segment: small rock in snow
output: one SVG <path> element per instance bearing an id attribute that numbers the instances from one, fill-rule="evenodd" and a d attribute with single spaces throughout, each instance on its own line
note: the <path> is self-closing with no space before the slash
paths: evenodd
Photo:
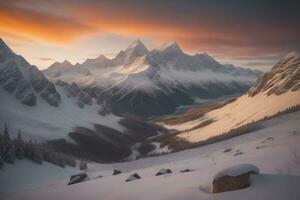
<path id="1" fill-rule="evenodd" d="M 229 148 L 227 149 L 226 149 L 223 151 L 224 153 L 232 151 L 232 150 L 233 149 Z"/>
<path id="2" fill-rule="evenodd" d="M 79 173 L 81 174 L 76 174 L 71 176 L 70 179 L 69 183 L 67 184 L 69 185 L 82 182 L 88 180 L 89 178 L 86 173 Z"/>
<path id="3" fill-rule="evenodd" d="M 191 169 L 185 169 L 180 171 L 182 173 L 184 173 L 194 171 Z"/>
<path id="4" fill-rule="evenodd" d="M 127 182 L 135 180 L 140 179 L 142 178 L 136 173 L 133 174 L 126 179 L 126 183 Z"/>
<path id="5" fill-rule="evenodd" d="M 156 176 L 167 174 L 171 173 L 173 172 L 169 169 L 163 169 L 165 168 L 161 169 L 156 173 Z"/>
<path id="6" fill-rule="evenodd" d="M 117 175 L 122 173 L 122 171 L 118 169 L 114 169 L 113 171 L 113 175 Z"/>

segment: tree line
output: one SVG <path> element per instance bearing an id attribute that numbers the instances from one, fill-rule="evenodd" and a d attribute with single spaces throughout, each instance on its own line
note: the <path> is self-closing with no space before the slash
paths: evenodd
<path id="1" fill-rule="evenodd" d="M 22 138 L 21 132 L 22 131 L 18 130 L 18 134 L 16 138 L 12 139 L 10 136 L 7 124 L 4 124 L 4 129 L 2 133 L 0 131 L 0 169 L 6 164 L 4 163 L 10 164 L 14 164 L 16 160 L 28 159 L 36 163 L 41 165 L 45 161 L 64 168 L 66 166 L 76 167 L 76 159 L 68 155 L 55 151 L 49 147 L 46 143 L 35 143 L 30 140 L 27 141 Z M 81 160 L 80 165 L 80 169 L 83 170 L 87 168 L 87 163 Z"/>

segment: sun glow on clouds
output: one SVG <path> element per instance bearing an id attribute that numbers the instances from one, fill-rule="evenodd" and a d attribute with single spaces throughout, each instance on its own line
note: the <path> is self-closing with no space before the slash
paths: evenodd
<path id="1" fill-rule="evenodd" d="M 74 63 L 83 61 L 89 55 L 110 55 L 115 54 L 137 38 L 142 38 L 150 48 L 169 40 L 176 40 L 188 53 L 207 52 L 224 61 L 230 61 L 251 67 L 269 66 L 282 55 L 293 50 L 300 50 L 300 27 L 296 20 L 299 15 L 295 10 L 297 2 L 291 2 L 282 6 L 277 3 L 268 2 L 260 4 L 252 1 L 245 1 L 246 3 L 231 2 L 226 4 L 216 1 L 195 1 L 191 0 L 183 1 L 178 0 L 170 1 L 104 1 L 80 0 L 58 1 L 30 0 L 26 1 L 18 0 L 0 2 L 0 36 L 9 42 L 14 50 L 23 55 L 31 62 L 41 67 L 45 67 L 52 63 L 52 59 L 60 61 L 67 59 Z M 248 57 L 245 59 L 237 59 L 240 57 Z M 271 60 L 270 55 L 275 56 Z M 40 58 L 52 58 L 50 59 L 38 59 Z"/>

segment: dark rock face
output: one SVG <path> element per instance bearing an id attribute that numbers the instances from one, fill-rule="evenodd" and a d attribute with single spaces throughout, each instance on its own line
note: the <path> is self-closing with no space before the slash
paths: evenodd
<path id="1" fill-rule="evenodd" d="M 82 108 L 86 105 L 92 105 L 93 103 L 92 97 L 87 93 L 85 92 L 75 83 L 70 84 L 60 80 L 57 80 L 55 83 L 55 84 L 64 88 L 67 92 L 67 96 L 71 98 L 77 98 L 77 105 L 81 108 Z"/>
<path id="2" fill-rule="evenodd" d="M 53 84 L 52 83 L 48 83 L 41 93 L 40 94 L 41 97 L 51 105 L 55 107 L 59 107 L 58 106 L 61 101 L 61 98 L 58 92 L 56 92 L 56 90 Z"/>
<path id="3" fill-rule="evenodd" d="M 160 169 L 156 174 L 156 176 L 158 176 L 172 173 L 173 172 L 169 169 Z"/>
<path id="4" fill-rule="evenodd" d="M 134 174 L 127 178 L 125 182 L 134 181 L 134 180 L 141 179 L 141 177 L 136 173 L 134 173 Z"/>
<path id="5" fill-rule="evenodd" d="M 39 94 L 41 98 L 51 105 L 57 107 L 61 101 L 60 95 L 56 90 L 54 86 L 35 66 L 31 65 L 22 57 L 17 55 L 8 48 L 5 43 L 1 39 L 0 44 L 0 84 L 4 90 L 15 95 L 16 98 L 22 103 L 29 106 L 34 106 L 36 103 L 37 94 Z"/>
<path id="6" fill-rule="evenodd" d="M 113 175 L 117 175 L 122 173 L 122 171 L 118 169 L 114 169 L 113 171 Z"/>
<path id="7" fill-rule="evenodd" d="M 226 175 L 218 179 L 215 179 L 213 182 L 213 193 L 218 193 L 236 190 L 243 189 L 248 187 L 251 185 L 250 176 L 252 174 L 257 174 L 256 172 L 252 171 L 237 175 L 239 176 L 232 176 Z"/>
<path id="8" fill-rule="evenodd" d="M 73 175 L 70 177 L 70 180 L 68 184 L 69 185 L 78 183 L 83 182 L 89 179 L 87 174 L 83 173 L 79 174 Z"/>

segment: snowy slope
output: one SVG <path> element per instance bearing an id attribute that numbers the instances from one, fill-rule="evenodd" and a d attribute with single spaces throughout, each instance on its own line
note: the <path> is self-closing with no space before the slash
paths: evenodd
<path id="1" fill-rule="evenodd" d="M 18 160 L 14 165 L 10 165 L 3 168 L 0 172 L 0 186 L 1 190 L 0 193 L 1 200 L 5 196 L 12 193 L 17 193 L 28 190 L 28 189 L 39 188 L 42 186 L 50 186 L 60 179 L 66 182 L 69 180 L 70 175 L 75 173 L 79 173 L 79 169 L 67 166 L 64 168 L 57 166 L 47 162 L 43 162 L 43 164 L 39 165 L 31 161 L 27 160 Z M 51 182 L 51 184 L 48 183 Z"/>
<path id="2" fill-rule="evenodd" d="M 224 106 L 224 107 L 209 112 L 202 117 L 196 120 L 172 126 L 165 125 L 171 129 L 176 129 L 183 132 L 177 136 L 191 142 L 198 142 L 209 138 L 213 136 L 218 135 L 247 124 L 263 119 L 263 118 L 272 116 L 291 107 L 298 106 L 300 105 L 300 82 L 299 78 L 300 66 L 300 59 L 298 55 L 293 52 L 281 60 L 278 64 L 274 66 L 272 70 L 259 79 L 255 85 L 249 90 L 250 91 L 233 102 Z M 211 119 L 213 122 L 201 128 L 193 128 L 200 124 L 206 122 Z"/>
<path id="3" fill-rule="evenodd" d="M 52 187 L 46 186 L 41 188 L 25 191 L 21 193 L 17 192 L 5 199 L 23 200 L 32 199 L 70 199 L 74 200 L 79 199 L 106 199 L 113 200 L 120 199 L 124 200 L 145 199 L 156 199 L 160 200 L 167 199 L 187 199 L 191 200 L 206 199 L 255 199 L 260 200 L 273 199 L 277 200 L 285 199 L 296 200 L 300 198 L 300 193 L 298 187 L 300 183 L 300 173 L 299 169 L 300 151 L 299 145 L 300 139 L 300 129 L 298 125 L 300 122 L 300 112 L 288 114 L 260 123 L 261 129 L 254 132 L 217 143 L 193 149 L 156 157 L 151 157 L 130 162 L 109 164 L 96 164 L 90 165 L 87 173 L 92 178 L 101 175 L 104 177 L 91 180 L 83 183 L 67 186 L 65 179 L 59 179 L 62 181 L 49 181 Z M 247 163 L 255 165 L 259 168 L 261 174 L 252 177 L 252 187 L 237 191 L 216 194 L 212 194 L 212 180 L 216 173 L 223 169 L 236 164 L 242 164 Z M 155 173 L 162 168 L 170 168 L 174 173 L 162 176 L 155 176 Z M 130 182 L 124 182 L 132 173 L 137 173 L 143 178 L 138 180 Z M 112 172 L 113 168 L 121 169 L 124 173 L 117 176 L 112 176 Z M 179 171 L 188 168 L 194 170 L 186 173 L 180 173 Z"/>
<path id="4" fill-rule="evenodd" d="M 61 103 L 58 108 L 50 106 L 39 98 L 35 107 L 29 107 L 22 104 L 13 96 L 4 91 L 0 90 L 0 121 L 7 123 L 13 133 L 17 133 L 17 129 L 21 129 L 25 136 L 30 137 L 44 139 L 54 139 L 66 137 L 76 126 L 80 126 L 89 128 L 93 128 L 94 124 L 100 124 L 122 131 L 125 129 L 118 123 L 121 118 L 113 115 L 109 115 L 104 117 L 98 114 L 98 112 L 101 107 L 95 103 L 95 98 L 93 105 L 87 105 L 83 108 L 79 107 L 76 102 L 76 99 L 67 97 L 67 93 L 63 88 L 56 86 L 61 96 Z"/>

